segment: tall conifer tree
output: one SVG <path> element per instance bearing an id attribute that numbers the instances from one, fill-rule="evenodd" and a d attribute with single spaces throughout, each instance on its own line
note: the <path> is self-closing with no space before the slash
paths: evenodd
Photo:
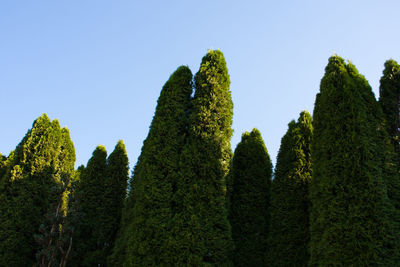
<path id="1" fill-rule="evenodd" d="M 233 242 L 231 236 L 231 228 L 227 219 L 226 200 L 226 178 L 232 154 L 230 145 L 233 105 L 229 88 L 230 82 L 225 60 L 221 51 L 210 51 L 203 57 L 200 69 L 195 77 L 195 91 L 190 118 L 189 136 L 182 153 L 180 176 L 177 186 L 176 200 L 177 205 L 172 234 L 176 240 L 175 254 L 170 257 L 176 265 L 185 266 L 225 266 L 229 264 L 229 256 L 233 248 Z"/>
<path id="2" fill-rule="evenodd" d="M 79 266 L 103 266 L 101 251 L 103 245 L 102 240 L 103 220 L 103 212 L 105 187 L 106 173 L 106 163 L 107 153 L 105 147 L 100 145 L 94 151 L 91 158 L 89 160 L 86 167 L 80 175 L 80 180 L 75 193 L 75 197 L 80 205 L 75 209 L 82 214 L 79 226 L 78 225 L 73 240 L 74 248 L 71 260 L 72 265 Z"/>
<path id="3" fill-rule="evenodd" d="M 127 225 L 123 226 L 125 233 L 121 235 L 115 250 L 128 256 L 125 261 L 125 266 L 170 266 L 175 265 L 169 254 L 173 252 L 172 246 L 173 242 L 170 232 L 175 205 L 174 200 L 174 194 L 176 190 L 178 175 L 180 155 L 187 135 L 188 121 L 188 114 L 192 90 L 192 73 L 188 67 L 181 66 L 173 73 L 163 87 L 157 105 L 154 117 L 150 127 L 149 133 L 143 145 L 141 154 L 135 168 L 131 184 L 131 192 L 127 200 L 126 215 Z M 118 265 L 120 255 L 116 255 L 114 250 L 113 258 Z M 127 245 L 126 252 L 123 248 Z"/>
<path id="4" fill-rule="evenodd" d="M 300 116 L 297 122 L 291 120 L 288 130 L 282 139 L 280 149 L 278 153 L 274 179 L 272 183 L 271 200 L 271 225 L 269 239 L 267 258 L 268 266 L 307 266 L 309 258 L 308 248 L 309 236 L 309 198 L 308 194 L 312 171 L 311 168 L 311 145 L 313 129 L 311 116 L 307 111 L 303 111 Z"/>
<path id="5" fill-rule="evenodd" d="M 385 62 L 385 67 L 380 82 L 380 94 L 379 105 L 376 109 L 375 115 L 380 124 L 377 132 L 380 134 L 380 138 L 382 142 L 381 148 L 384 152 L 384 156 L 381 160 L 381 166 L 383 167 L 384 175 L 384 180 L 387 187 L 387 192 L 390 200 L 395 209 L 395 212 L 390 219 L 393 221 L 395 230 L 391 240 L 392 241 L 389 247 L 400 248 L 400 144 L 399 142 L 400 134 L 399 130 L 400 126 L 399 110 L 400 98 L 400 67 L 395 60 L 389 60 Z M 394 257 L 400 257 L 398 253 Z"/>
<path id="6" fill-rule="evenodd" d="M 352 64 L 346 64 L 343 59 L 337 56 L 332 56 L 325 70 L 325 75 L 321 81 L 320 92 L 316 99 L 314 113 L 314 136 L 312 145 L 313 173 L 313 181 L 310 188 L 311 209 L 310 224 L 310 266 L 396 266 L 391 254 L 399 248 L 390 251 L 391 246 L 389 238 L 393 234 L 391 218 L 393 210 L 390 205 L 386 192 L 384 181 L 384 172 L 381 162 L 384 153 L 381 148 L 382 140 L 377 132 L 379 125 L 375 116 L 376 101 L 368 83 Z"/>
<path id="7" fill-rule="evenodd" d="M 229 177 L 232 188 L 229 189 L 230 195 L 230 200 L 229 219 L 232 226 L 232 237 L 234 241 L 235 247 L 233 255 L 233 262 L 235 266 L 267 266 L 265 259 L 265 253 L 267 249 L 267 242 L 270 220 L 270 200 L 272 169 L 272 164 L 263 140 L 260 133 L 257 129 L 253 129 L 251 133 L 245 132 L 242 136 L 241 142 L 237 146 L 233 158 Z"/>
<path id="8" fill-rule="evenodd" d="M 380 80 L 380 97 L 379 101 L 383 111 L 386 122 L 387 130 L 394 148 L 394 150 L 397 155 L 398 168 L 400 168 L 400 65 L 395 61 L 391 59 L 385 62 L 385 67 L 383 73 L 383 75 Z"/>
<path id="9" fill-rule="evenodd" d="M 104 194 L 104 200 L 103 204 L 101 233 L 99 233 L 99 240 L 103 247 L 100 248 L 102 266 L 104 266 L 108 255 L 110 254 L 115 242 L 116 235 L 121 223 L 121 216 L 123 205 L 126 195 L 126 191 L 129 172 L 129 167 L 128 158 L 125 146 L 122 140 L 119 140 L 114 150 L 109 156 L 107 160 Z"/>
<path id="10" fill-rule="evenodd" d="M 39 232 L 39 226 L 45 222 L 44 215 L 48 213 L 52 202 L 57 201 L 51 193 L 53 187 L 59 184 L 61 176 L 67 173 L 72 173 L 75 160 L 75 152 L 67 129 L 61 129 L 58 120 L 51 120 L 44 114 L 36 120 L 31 128 L 17 147 L 12 156 L 0 186 L 0 240 L 0 266 L 33 266 L 36 261 L 36 254 L 41 246 L 34 240 L 34 235 Z"/>

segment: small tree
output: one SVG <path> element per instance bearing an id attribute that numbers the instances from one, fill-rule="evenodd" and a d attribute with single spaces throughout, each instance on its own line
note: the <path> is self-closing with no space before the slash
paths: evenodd
<path id="1" fill-rule="evenodd" d="M 277 158 L 274 180 L 272 181 L 271 204 L 271 226 L 269 238 L 269 245 L 267 257 L 268 266 L 307 266 L 309 258 L 308 247 L 308 243 L 310 238 L 309 229 L 309 208 L 310 206 L 308 193 L 312 175 L 311 164 L 311 145 L 313 129 L 311 116 L 307 111 L 303 111 L 300 116 L 297 122 L 291 120 L 287 131 L 281 141 L 281 145 Z"/>
<path id="2" fill-rule="evenodd" d="M 123 205 L 126 195 L 126 191 L 129 172 L 129 167 L 128 158 L 125 146 L 122 140 L 119 140 L 113 152 L 109 156 L 107 160 L 106 174 L 104 188 L 104 200 L 102 208 L 102 224 L 98 236 L 99 241 L 102 247 L 100 247 L 101 252 L 101 262 L 103 262 L 102 266 L 104 266 L 107 258 L 110 254 L 115 242 L 116 235 L 121 223 L 121 216 Z"/>
<path id="3" fill-rule="evenodd" d="M 106 165 L 107 152 L 104 146 L 98 146 L 95 150 L 86 167 L 80 175 L 80 179 L 76 190 L 75 197 L 79 204 L 77 206 L 77 210 L 81 215 L 80 223 L 75 232 L 73 239 L 73 249 L 74 254 L 72 259 L 72 265 L 87 266 L 96 266 L 104 264 L 101 261 L 102 257 L 101 253 L 102 243 L 100 239 L 103 224 L 102 220 L 103 216 L 104 197 L 105 189 Z"/>
<path id="4" fill-rule="evenodd" d="M 395 61 L 391 59 L 385 62 L 385 68 L 383 72 L 383 75 L 380 80 L 380 97 L 379 101 L 383 111 L 386 122 L 387 130 L 389 135 L 395 152 L 396 152 L 398 165 L 400 168 L 400 114 L 400 65 Z"/>
<path id="5" fill-rule="evenodd" d="M 263 140 L 260 133 L 257 129 L 253 129 L 251 133 L 245 132 L 242 136 L 241 142 L 236 147 L 232 162 L 232 166 L 230 172 L 230 183 L 232 187 L 229 191 L 230 193 L 230 200 L 229 219 L 232 226 L 232 236 L 234 241 L 235 247 L 233 255 L 233 262 L 235 266 L 266 266 L 265 255 L 267 248 L 267 241 L 270 222 L 270 199 L 272 168 L 272 164 Z"/>

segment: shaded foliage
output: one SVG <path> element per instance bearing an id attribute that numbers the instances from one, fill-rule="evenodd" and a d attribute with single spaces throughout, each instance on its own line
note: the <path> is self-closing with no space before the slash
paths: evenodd
<path id="1" fill-rule="evenodd" d="M 86 167 L 80 175 L 80 179 L 75 193 L 75 197 L 79 204 L 76 208 L 82 217 L 73 237 L 73 252 L 71 261 L 73 266 L 91 266 L 104 265 L 102 252 L 103 244 L 101 238 L 101 234 L 103 227 L 102 221 L 103 215 L 104 195 L 105 190 L 106 168 L 106 163 L 107 153 L 104 146 L 98 146 L 94 151 L 92 156 L 89 160 Z"/>
<path id="2" fill-rule="evenodd" d="M 232 255 L 233 262 L 235 266 L 267 266 L 265 255 L 267 248 L 267 241 L 270 222 L 270 200 L 272 169 L 272 164 L 263 140 L 260 133 L 257 129 L 253 129 L 251 133 L 245 132 L 242 136 L 241 142 L 236 147 L 229 176 L 231 188 L 229 190 L 230 205 L 229 212 L 229 218 L 232 228 L 232 236 L 235 245 L 235 249 Z"/>
<path id="3" fill-rule="evenodd" d="M 380 97 L 379 101 L 383 111 L 386 122 L 387 130 L 390 137 L 395 151 L 397 155 L 398 166 L 400 166 L 400 114 L 400 66 L 396 61 L 392 60 L 385 61 L 385 68 L 383 72 L 383 75 L 380 80 Z"/>
<path id="4" fill-rule="evenodd" d="M 114 246 L 117 233 L 121 223 L 121 220 L 123 205 L 126 195 L 127 183 L 129 175 L 129 165 L 128 158 L 125 146 L 122 140 L 119 140 L 113 151 L 109 156 L 107 160 L 106 175 L 104 187 L 104 202 L 102 208 L 102 227 L 99 235 L 99 239 L 102 246 L 101 258 L 104 266 L 107 258 L 111 253 Z"/>
<path id="5" fill-rule="evenodd" d="M 308 248 L 309 236 L 309 208 L 310 204 L 308 195 L 312 172 L 311 163 L 311 145 L 313 129 L 311 116 L 307 111 L 303 111 L 300 116 L 297 122 L 291 120 L 287 131 L 281 140 L 281 144 L 277 158 L 274 180 L 272 181 L 271 202 L 271 225 L 269 239 L 269 245 L 267 257 L 268 266 L 307 266 L 309 258 Z"/>

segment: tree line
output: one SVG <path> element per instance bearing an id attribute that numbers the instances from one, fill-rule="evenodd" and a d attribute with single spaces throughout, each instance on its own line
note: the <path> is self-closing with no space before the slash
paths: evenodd
<path id="1" fill-rule="evenodd" d="M 170 77 L 161 90 L 152 122 L 137 162 L 129 179 L 128 157 L 122 140 L 117 143 L 112 153 L 108 155 L 105 146 L 97 146 L 87 164 L 74 169 L 75 151 L 68 130 L 44 114 L 38 118 L 19 144 L 7 157 L 0 155 L 0 266 L 400 266 L 400 149 L 399 142 L 400 66 L 393 60 L 386 61 L 380 84 L 380 98 L 376 99 L 368 82 L 353 64 L 336 55 L 330 57 L 316 97 L 313 115 L 303 110 L 297 119 L 290 122 L 281 143 L 274 170 L 260 131 L 256 129 L 244 133 L 234 152 L 231 148 L 233 106 L 230 89 L 230 80 L 224 56 L 219 50 L 210 50 L 202 59 L 198 72 L 194 76 L 188 67 L 180 66 Z"/>

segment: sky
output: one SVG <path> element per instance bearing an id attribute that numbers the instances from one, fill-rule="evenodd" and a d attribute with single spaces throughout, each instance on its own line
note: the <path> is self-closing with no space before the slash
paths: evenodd
<path id="1" fill-rule="evenodd" d="M 45 113 L 70 130 L 77 156 L 76 167 L 87 162 L 97 145 L 103 144 L 110 154 L 120 138 L 126 143 L 131 168 L 135 165 L 151 122 L 162 86 L 180 65 L 188 65 L 194 74 L 198 71 L 202 57 L 211 49 L 219 49 L 224 53 L 231 80 L 231 89 L 234 106 L 232 149 L 234 150 L 243 132 L 259 128 L 274 165 L 282 137 L 290 121 L 297 118 L 303 109 L 312 113 L 316 94 L 329 57 L 335 53 L 352 62 L 368 80 L 377 98 L 379 97 L 379 83 L 385 60 L 392 58 L 400 63 L 400 1 L 392 0 L 280 1 L 222 1 L 217 0 L 189 1 L 137 1 L 129 0 L 104 1 L 100 0 L 70 1 L 27 1 L 1 0 L 0 5 L 0 143 L 0 153 L 7 156 L 22 139 L 36 118 Z"/>

